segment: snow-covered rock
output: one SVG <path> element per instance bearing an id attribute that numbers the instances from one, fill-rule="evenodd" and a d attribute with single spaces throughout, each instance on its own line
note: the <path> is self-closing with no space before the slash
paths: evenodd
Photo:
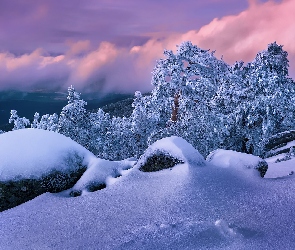
<path id="1" fill-rule="evenodd" d="M 196 166 L 205 166 L 205 161 L 203 157 L 192 145 L 182 138 L 175 136 L 170 136 L 157 141 L 150 146 L 148 148 L 140 158 L 136 164 L 137 167 L 142 171 L 147 172 L 151 172 L 158 171 L 164 169 L 171 168 L 178 164 L 185 163 Z"/>
<path id="2" fill-rule="evenodd" d="M 281 133 L 275 134 L 277 135 L 272 136 L 265 141 L 263 151 L 265 152 L 264 155 L 265 158 L 269 158 L 269 157 L 284 153 L 289 152 L 290 148 L 290 147 L 295 146 L 295 130 L 291 130 L 289 131 L 285 131 Z"/>
<path id="3" fill-rule="evenodd" d="M 248 174 L 253 173 L 258 176 L 264 177 L 265 174 L 268 168 L 268 165 L 266 161 L 257 156 L 255 156 L 250 154 L 242 153 L 230 150 L 218 149 L 209 154 L 206 159 L 210 163 L 219 167 L 226 168 L 230 168 L 238 170 Z"/>
<path id="4" fill-rule="evenodd" d="M 294 203 L 295 199 L 294 184 L 294 176 L 276 179 L 245 178 L 243 174 L 237 175 L 238 170 L 216 167 L 208 163 L 206 167 L 191 167 L 186 164 L 178 165 L 169 170 L 146 173 L 142 172 L 135 168 L 131 169 L 128 174 L 116 179 L 115 183 L 100 191 L 74 198 L 66 198 L 60 194 L 45 193 L 30 201 L 0 214 L 0 249 L 17 249 L 123 249 L 226 249 L 230 250 L 245 249 L 257 250 L 264 249 L 278 249 L 293 250 L 295 238 L 295 218 Z"/>
<path id="5" fill-rule="evenodd" d="M 86 170 L 91 159 L 96 158 L 93 154 L 80 145 L 68 138 L 60 134 L 54 132 L 36 129 L 24 129 L 8 132 L 0 135 L 0 204 L 0 211 L 13 207 L 34 198 L 39 195 L 45 192 L 59 192 L 71 188 L 78 180 Z"/>
<path id="6" fill-rule="evenodd" d="M 135 159 L 128 159 L 120 161 L 110 161 L 102 159 L 97 158 L 93 158 L 89 163 L 88 169 L 84 173 L 74 186 L 68 191 L 70 196 L 78 196 L 84 193 L 97 191 L 106 187 L 114 182 L 114 179 L 123 175 L 125 170 L 132 168 L 135 163 Z"/>
<path id="7" fill-rule="evenodd" d="M 132 167 L 134 163 L 132 159 L 116 162 L 108 161 L 97 158 L 89 151 L 69 138 L 55 132 L 36 129 L 22 129 L 0 134 L 0 211 L 8 209 L 30 200 L 43 193 L 48 192 L 60 192 L 66 190 L 66 195 L 77 196 L 81 195 L 83 191 L 92 192 L 103 188 L 112 183 L 114 178 L 122 175 L 124 170 Z"/>

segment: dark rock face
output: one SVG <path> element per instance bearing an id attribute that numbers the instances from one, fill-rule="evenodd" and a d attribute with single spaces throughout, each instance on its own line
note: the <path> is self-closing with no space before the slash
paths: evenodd
<path id="1" fill-rule="evenodd" d="M 257 169 L 260 174 L 261 177 L 263 178 L 266 173 L 268 169 L 268 165 L 266 161 L 262 160 L 264 161 L 260 161 L 255 169 Z"/>
<path id="2" fill-rule="evenodd" d="M 295 130 L 289 130 L 291 131 L 286 131 L 275 135 L 266 140 L 265 144 L 264 145 L 264 149 L 263 151 L 265 152 L 264 157 L 271 157 L 271 156 L 283 153 L 285 153 L 289 152 L 290 149 L 288 148 L 284 148 L 286 149 L 279 150 L 279 148 L 286 146 L 288 142 L 295 140 Z"/>
<path id="3" fill-rule="evenodd" d="M 164 152 L 158 151 L 156 151 L 156 152 L 146 159 L 144 163 L 139 167 L 139 170 L 145 172 L 153 172 L 165 169 L 171 168 L 178 164 L 183 163 L 185 163 L 183 161 L 172 156 Z"/>
<path id="4" fill-rule="evenodd" d="M 80 178 L 86 170 L 86 167 L 81 166 L 75 170 L 72 170 L 66 173 L 64 172 L 53 170 L 50 173 L 42 175 L 39 179 L 18 179 L 6 181 L 0 181 L 0 212 L 12 208 L 30 200 L 46 192 L 50 192 L 54 193 L 63 191 L 72 187 Z"/>

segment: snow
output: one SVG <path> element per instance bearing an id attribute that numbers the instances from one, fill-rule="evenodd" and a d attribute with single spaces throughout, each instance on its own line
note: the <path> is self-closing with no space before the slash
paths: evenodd
<path id="1" fill-rule="evenodd" d="M 17 178 L 37 178 L 53 169 L 58 170 L 75 169 L 80 164 L 87 166 L 90 159 L 96 156 L 77 143 L 62 135 L 54 132 L 36 129 L 21 129 L 1 134 L 0 137 L 0 180 L 9 180 Z"/>
<path id="2" fill-rule="evenodd" d="M 174 136 L 170 136 L 172 137 L 167 137 L 159 140 L 155 142 L 151 145 L 148 148 L 140 158 L 136 165 L 139 166 L 143 165 L 147 158 L 148 158 L 156 152 L 163 152 L 191 165 L 198 166 L 202 166 L 206 163 L 203 157 L 192 145 L 182 138 L 180 137 Z"/>
<path id="3" fill-rule="evenodd" d="M 0 228 L 1 250 L 20 249 L 236 249 L 294 249 L 295 212 L 294 207 L 295 196 L 294 187 L 294 176 L 286 176 L 282 178 L 254 178 L 250 175 L 244 174 L 246 170 L 241 167 L 236 166 L 229 160 L 220 161 L 220 165 L 210 162 L 203 162 L 202 167 L 189 160 L 172 168 L 154 172 L 141 172 L 135 167 L 129 170 L 127 174 L 119 177 L 115 183 L 99 191 L 73 198 L 65 197 L 61 194 L 53 194 L 47 193 L 17 207 L 0 213 Z M 174 144 L 175 140 L 171 138 L 157 145 L 161 148 L 168 148 L 190 159 L 197 152 L 192 150 L 183 152 Z M 108 166 L 109 162 L 92 158 L 88 169 L 95 172 L 84 177 L 86 182 L 93 176 L 100 178 L 98 172 L 99 166 Z M 239 156 L 238 162 L 236 152 L 231 152 L 235 163 L 243 165 L 247 158 L 252 162 L 251 156 Z M 123 170 L 132 161 L 128 160 L 120 165 Z M 270 168 L 275 167 L 277 163 L 269 162 Z M 223 152 L 228 156 L 229 152 Z M 156 149 L 157 144 L 152 146 Z"/>
<path id="4" fill-rule="evenodd" d="M 110 185 L 115 183 L 115 178 L 127 173 L 123 170 L 127 170 L 132 168 L 135 163 L 134 159 L 128 159 L 121 161 L 110 161 L 102 159 L 97 158 L 93 158 L 90 162 L 88 168 L 72 189 L 68 190 L 67 194 L 72 190 L 82 190 L 83 194 L 87 193 L 87 186 L 90 184 L 103 184 Z"/>
<path id="5" fill-rule="evenodd" d="M 267 164 L 268 162 L 269 167 L 267 172 L 266 173 L 265 178 L 279 178 L 284 177 L 289 175 L 293 175 L 295 172 L 295 159 L 294 157 L 289 160 L 286 161 L 276 162 L 277 159 L 282 159 L 287 154 L 279 154 L 281 155 L 274 156 L 266 159 Z"/>
<path id="6" fill-rule="evenodd" d="M 53 170 L 62 171 L 74 170 L 78 168 L 80 164 L 87 167 L 85 172 L 73 188 L 86 192 L 85 189 L 88 185 L 94 182 L 108 184 L 115 182 L 111 179 L 123 174 L 125 170 L 131 168 L 135 162 L 133 159 L 129 159 L 113 162 L 97 158 L 89 151 L 69 138 L 55 132 L 38 129 L 21 129 L 1 134 L 0 137 L 0 143 L 1 147 L 0 154 L 0 180 L 3 181 L 26 178 L 37 178 Z M 68 190 L 68 193 L 72 190 Z"/>
<path id="7" fill-rule="evenodd" d="M 230 150 L 218 149 L 209 154 L 206 159 L 207 161 L 216 166 L 224 168 L 228 168 L 232 169 L 232 168 L 240 170 L 242 174 L 253 174 L 257 176 L 260 176 L 258 171 L 252 169 L 256 169 L 260 162 L 264 162 L 264 160 L 259 157 L 250 154 L 242 153 Z"/>

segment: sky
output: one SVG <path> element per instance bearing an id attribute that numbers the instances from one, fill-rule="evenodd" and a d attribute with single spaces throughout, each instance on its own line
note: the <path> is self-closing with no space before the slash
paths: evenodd
<path id="1" fill-rule="evenodd" d="M 289 53 L 290 67 L 289 72 L 291 77 L 295 77 L 295 0 L 186 0 L 182 1 L 174 0 L 89 0 L 85 1 L 75 0 L 13 0 L 0 0 L 0 90 L 39 91 L 51 92 L 56 91 L 66 91 L 67 87 L 72 85 L 82 93 L 133 93 L 137 90 L 144 92 L 152 89 L 151 81 L 152 71 L 156 61 L 163 57 L 163 49 L 171 49 L 175 51 L 177 44 L 189 40 L 194 44 L 204 49 L 216 50 L 216 56 L 223 59 L 229 64 L 242 60 L 249 63 L 259 51 L 267 48 L 267 44 L 275 41 L 283 47 Z"/>

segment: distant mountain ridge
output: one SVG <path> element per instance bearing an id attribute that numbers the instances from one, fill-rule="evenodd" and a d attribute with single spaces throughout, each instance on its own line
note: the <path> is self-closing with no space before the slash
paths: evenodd
<path id="1" fill-rule="evenodd" d="M 132 114 L 133 108 L 132 109 L 133 98 L 127 98 L 116 102 L 107 104 L 100 108 L 104 111 L 104 112 L 109 113 L 111 117 L 115 116 L 116 117 L 128 117 Z M 96 112 L 97 110 L 98 109 L 94 110 L 91 112 Z"/>

